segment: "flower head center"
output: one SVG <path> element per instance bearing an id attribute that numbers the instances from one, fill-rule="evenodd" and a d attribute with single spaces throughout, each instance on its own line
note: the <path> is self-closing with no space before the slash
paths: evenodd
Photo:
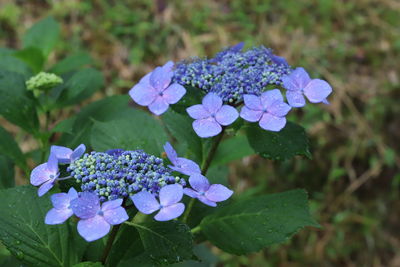
<path id="1" fill-rule="evenodd" d="M 96 213 L 100 216 L 104 216 L 104 212 L 101 210 L 100 210 Z"/>

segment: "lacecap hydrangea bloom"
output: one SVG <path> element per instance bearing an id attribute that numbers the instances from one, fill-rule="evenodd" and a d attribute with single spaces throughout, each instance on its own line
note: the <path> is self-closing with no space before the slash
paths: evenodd
<path id="1" fill-rule="evenodd" d="M 218 135 L 224 127 L 231 125 L 238 117 L 237 107 L 240 109 L 240 118 L 250 122 L 258 122 L 261 128 L 271 131 L 279 131 L 286 126 L 286 116 L 291 107 L 303 107 L 305 103 L 305 97 L 312 103 L 328 103 L 327 98 L 333 90 L 326 81 L 319 79 L 311 79 L 306 71 L 302 68 L 293 69 L 284 58 L 273 54 L 271 49 L 260 46 L 243 51 L 244 44 L 240 43 L 234 46 L 229 47 L 218 53 L 212 58 L 194 58 L 180 62 L 175 65 L 171 62 L 166 63 L 163 67 L 158 67 L 151 73 L 147 75 L 129 92 L 136 104 L 148 106 L 154 114 L 159 115 L 167 110 L 169 104 L 177 103 L 185 94 L 181 86 L 189 86 L 199 90 L 204 97 L 201 104 L 195 105 L 187 108 L 187 113 L 194 119 L 193 128 L 199 137 L 206 138 Z M 288 104 L 280 91 L 285 90 Z M 150 105 L 154 105 L 161 108 L 154 109 Z M 159 92 L 157 97 L 155 92 Z"/>
<path id="2" fill-rule="evenodd" d="M 172 145 L 167 142 L 165 146 L 166 153 L 172 165 L 165 166 L 163 160 L 153 155 L 148 154 L 141 150 L 127 151 L 120 149 L 115 149 L 104 152 L 96 152 L 84 153 L 84 145 L 79 146 L 73 151 L 69 148 L 57 146 L 52 147 L 48 162 L 40 165 L 33 170 L 31 176 L 31 183 L 36 186 L 41 185 L 38 192 L 41 196 L 51 188 L 57 180 L 73 179 L 76 183 L 76 188 L 80 187 L 81 193 L 72 188 L 66 193 L 57 193 L 50 196 L 54 207 L 46 214 L 45 224 L 61 224 L 74 215 L 78 220 L 78 233 L 86 240 L 90 242 L 103 237 L 110 231 L 112 225 L 118 225 L 129 219 L 126 210 L 126 202 L 133 201 L 134 207 L 144 214 L 148 214 L 158 211 L 154 219 L 160 221 L 165 221 L 177 218 L 184 212 L 185 206 L 181 202 L 186 185 L 186 178 L 179 175 L 194 176 L 192 175 L 201 175 L 200 167 L 193 161 L 178 156 Z M 185 194 L 191 197 L 196 198 L 208 205 L 213 206 L 215 202 L 229 199 L 231 190 L 214 185 L 207 187 L 208 182 L 206 177 L 201 176 L 204 184 L 201 188 L 196 186 L 193 178 L 189 178 L 192 187 L 197 191 Z M 59 178 L 59 163 L 70 176 Z M 215 187 L 219 190 L 211 189 Z"/>

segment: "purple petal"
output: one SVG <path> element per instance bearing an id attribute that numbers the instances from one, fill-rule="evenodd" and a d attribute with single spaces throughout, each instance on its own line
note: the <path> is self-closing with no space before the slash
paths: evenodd
<path id="1" fill-rule="evenodd" d="M 210 200 L 203 196 L 198 196 L 197 198 L 203 203 L 207 205 L 212 207 L 216 207 L 217 205 L 216 203 Z"/>
<path id="2" fill-rule="evenodd" d="M 202 104 L 206 110 L 210 112 L 211 114 L 215 113 L 221 108 L 222 104 L 222 100 L 217 94 L 213 93 L 209 93 L 203 98 L 202 103 Z"/>
<path id="3" fill-rule="evenodd" d="M 41 185 L 38 190 L 38 196 L 40 197 L 44 195 L 46 193 L 54 186 L 55 180 L 56 179 L 51 179 Z"/>
<path id="4" fill-rule="evenodd" d="M 129 219 L 129 217 L 126 211 L 123 207 L 117 207 L 117 208 L 105 210 L 103 214 L 105 214 L 103 216 L 104 218 L 109 224 L 114 225 L 120 224 Z"/>
<path id="5" fill-rule="evenodd" d="M 79 233 L 86 241 L 90 242 L 101 238 L 105 236 L 110 230 L 110 224 L 106 222 L 104 218 L 102 216 L 96 215 L 95 217 L 87 219 L 81 220 L 78 223 L 77 228 Z"/>
<path id="6" fill-rule="evenodd" d="M 237 43 L 238 44 L 232 46 L 229 50 L 232 52 L 240 52 L 244 46 L 244 42 L 241 42 Z"/>
<path id="7" fill-rule="evenodd" d="M 50 153 L 49 158 L 47 164 L 47 168 L 51 174 L 56 175 L 58 172 L 58 160 L 55 154 Z"/>
<path id="8" fill-rule="evenodd" d="M 275 102 L 275 103 L 270 106 L 269 105 L 268 112 L 269 113 L 273 115 L 278 117 L 282 117 L 284 116 L 290 111 L 291 107 L 287 104 L 283 102 Z"/>
<path id="9" fill-rule="evenodd" d="M 306 86 L 311 80 L 307 72 L 302 67 L 298 67 L 290 74 L 283 77 L 282 78 L 283 85 L 287 90 L 291 90 L 296 91 L 304 89 Z"/>
<path id="10" fill-rule="evenodd" d="M 52 175 L 53 174 L 49 172 L 48 168 L 47 163 L 43 163 L 34 168 L 31 173 L 30 179 L 30 183 L 35 186 L 38 186 L 42 184 L 50 179 L 50 175 Z"/>
<path id="11" fill-rule="evenodd" d="M 263 113 L 263 111 L 258 111 L 250 109 L 246 106 L 243 106 L 241 110 L 240 115 L 243 119 L 250 122 L 254 122 L 259 121 Z"/>
<path id="12" fill-rule="evenodd" d="M 274 62 L 276 64 L 280 65 L 289 66 L 285 58 L 275 55 L 272 55 L 271 60 L 272 58 L 272 62 Z"/>
<path id="13" fill-rule="evenodd" d="M 86 219 L 94 217 L 100 209 L 100 202 L 98 196 L 93 193 L 87 192 L 81 192 L 78 198 L 75 199 L 71 201 L 71 207 L 73 211 L 76 216 L 82 219 Z"/>
<path id="14" fill-rule="evenodd" d="M 168 109 L 169 105 L 165 100 L 163 97 L 159 96 L 158 95 L 154 102 L 151 103 L 148 107 L 151 112 L 156 115 L 160 115 L 166 111 Z"/>
<path id="15" fill-rule="evenodd" d="M 158 94 L 156 90 L 150 86 L 143 83 L 137 83 L 129 92 L 130 97 L 138 104 L 142 106 L 147 106 L 151 104 L 154 101 Z"/>
<path id="16" fill-rule="evenodd" d="M 158 92 L 163 92 L 166 87 L 171 83 L 172 75 L 173 77 L 173 73 L 172 71 L 162 67 L 157 67 L 152 73 L 150 76 L 150 85 Z"/>
<path id="17" fill-rule="evenodd" d="M 121 206 L 123 201 L 122 199 L 114 199 L 116 200 L 111 200 L 103 203 L 101 209 L 103 211 L 109 210 L 117 208 Z"/>
<path id="18" fill-rule="evenodd" d="M 208 119 L 203 119 L 195 120 L 192 124 L 193 128 L 198 136 L 205 138 L 215 136 L 219 134 L 222 130 L 222 127 L 217 123 L 215 119 L 211 118 L 206 118 Z"/>
<path id="19" fill-rule="evenodd" d="M 332 91 L 332 89 L 330 85 L 325 81 L 320 79 L 313 79 L 304 89 L 304 94 L 308 99 L 311 103 L 316 103 L 323 102 L 329 95 Z"/>
<path id="20" fill-rule="evenodd" d="M 150 193 L 146 191 L 141 191 L 141 192 L 134 194 L 136 195 L 131 196 L 131 198 L 134 204 L 139 211 L 145 214 L 149 214 L 152 213 L 160 208 L 160 205 L 154 196 Z"/>
<path id="21" fill-rule="evenodd" d="M 84 153 L 86 149 L 86 146 L 83 144 L 80 145 L 75 149 L 71 155 L 71 161 L 73 161 L 81 157 Z"/>
<path id="22" fill-rule="evenodd" d="M 70 196 L 66 193 L 56 193 L 58 194 L 54 194 L 51 196 L 51 200 L 54 208 L 59 209 L 64 209 L 68 207 L 69 207 L 70 203 Z"/>
<path id="23" fill-rule="evenodd" d="M 283 102 L 283 97 L 279 89 L 274 89 L 263 93 L 262 93 L 261 97 L 261 101 L 263 108 L 267 108 L 267 109 L 273 105 L 278 102 L 279 103 Z"/>
<path id="24" fill-rule="evenodd" d="M 196 191 L 192 189 L 188 188 L 184 188 L 183 191 L 184 194 L 188 196 L 193 198 L 197 198 L 199 195 L 200 194 Z"/>
<path id="25" fill-rule="evenodd" d="M 201 173 L 201 171 L 199 165 L 193 161 L 185 158 L 178 158 L 175 165 L 175 168 L 171 168 L 186 175 L 190 175 L 194 173 Z"/>
<path id="26" fill-rule="evenodd" d="M 68 218 L 72 216 L 73 214 L 72 210 L 67 208 L 63 209 L 57 209 L 53 208 L 47 213 L 45 219 L 45 223 L 51 225 L 57 224 L 61 224 L 65 222 Z"/>
<path id="27" fill-rule="evenodd" d="M 161 188 L 159 194 L 160 204 L 163 206 L 168 206 L 174 204 L 178 202 L 182 199 L 183 195 L 183 189 L 181 185 L 177 184 L 171 184 L 165 186 Z"/>
<path id="28" fill-rule="evenodd" d="M 287 100 L 290 106 L 295 107 L 301 107 L 305 106 L 305 100 L 303 95 L 301 91 L 287 91 L 286 94 Z"/>
<path id="29" fill-rule="evenodd" d="M 268 113 L 265 113 L 259 122 L 260 127 L 266 130 L 273 131 L 280 131 L 285 126 L 286 122 L 286 118 L 282 117 L 277 117 L 272 115 Z"/>
<path id="30" fill-rule="evenodd" d="M 66 164 L 70 162 L 70 159 L 71 155 L 73 152 L 70 148 L 59 146 L 52 145 L 50 149 L 50 154 L 54 154 L 58 160 L 58 162 L 62 164 Z"/>
<path id="31" fill-rule="evenodd" d="M 260 97 L 259 97 L 255 95 L 251 95 L 247 94 L 243 96 L 245 105 L 247 107 L 250 109 L 255 110 L 263 110 L 263 106 L 262 106 Z"/>
<path id="32" fill-rule="evenodd" d="M 142 77 L 139 82 L 140 83 L 143 85 L 151 86 L 150 85 L 150 77 L 152 73 L 153 72 L 151 72 L 147 73 L 144 77 Z"/>
<path id="33" fill-rule="evenodd" d="M 179 203 L 164 207 L 158 212 L 154 218 L 155 220 L 160 221 L 166 221 L 174 219 L 180 216 L 184 211 L 185 207 L 183 203 Z"/>
<path id="34" fill-rule="evenodd" d="M 206 192 L 209 189 L 210 185 L 208 179 L 204 176 L 200 174 L 194 174 L 189 177 L 189 182 L 192 188 L 199 192 L 200 193 Z"/>
<path id="35" fill-rule="evenodd" d="M 170 104 L 174 104 L 178 102 L 186 93 L 186 90 L 182 85 L 175 83 L 171 85 L 168 88 L 163 91 L 163 97 L 166 102 Z"/>
<path id="36" fill-rule="evenodd" d="M 234 107 L 227 105 L 223 105 L 217 112 L 215 118 L 218 123 L 224 126 L 230 125 L 232 123 L 239 117 L 239 115 L 237 111 Z"/>
<path id="37" fill-rule="evenodd" d="M 174 66 L 174 62 L 173 61 L 169 61 L 165 63 L 162 67 L 163 71 L 167 72 L 171 72 Z"/>
<path id="38" fill-rule="evenodd" d="M 204 119 L 210 117 L 211 114 L 205 109 L 203 105 L 197 104 L 199 105 L 194 105 L 190 107 L 189 106 L 186 110 L 190 117 L 191 117 L 194 119 Z"/>
<path id="39" fill-rule="evenodd" d="M 168 158 L 171 162 L 172 163 L 175 165 L 177 161 L 177 159 L 178 157 L 176 152 L 172 146 L 168 141 L 164 146 L 164 150 L 166 153 Z"/>
<path id="40" fill-rule="evenodd" d="M 210 200 L 214 202 L 218 202 L 227 200 L 233 193 L 233 191 L 224 186 L 220 184 L 214 184 L 210 186 L 210 187 L 205 193 L 205 197 Z"/>
<path id="41" fill-rule="evenodd" d="M 78 194 L 76 190 L 72 187 L 71 187 L 68 192 L 68 195 L 70 199 L 70 201 L 78 197 Z"/>

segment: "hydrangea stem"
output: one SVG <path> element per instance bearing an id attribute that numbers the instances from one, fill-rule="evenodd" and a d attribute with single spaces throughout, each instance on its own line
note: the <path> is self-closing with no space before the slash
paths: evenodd
<path id="1" fill-rule="evenodd" d="M 101 260 L 102 264 L 105 265 L 107 258 L 110 252 L 115 239 L 117 235 L 119 229 L 121 225 L 115 225 L 112 229 L 112 231 L 108 239 L 102 255 Z"/>
<path id="2" fill-rule="evenodd" d="M 226 127 L 223 127 L 221 133 L 217 136 L 212 145 L 207 156 L 207 157 L 202 165 L 201 171 L 202 175 L 206 175 L 206 174 L 215 155 L 218 147 L 221 142 L 225 132 Z M 194 204 L 195 200 L 196 199 L 192 198 L 189 203 L 187 208 L 183 216 L 182 220 L 185 224 L 187 220 L 187 219 Z"/>

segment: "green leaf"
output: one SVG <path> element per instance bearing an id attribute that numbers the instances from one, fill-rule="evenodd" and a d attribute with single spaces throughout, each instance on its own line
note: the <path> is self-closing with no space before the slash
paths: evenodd
<path id="1" fill-rule="evenodd" d="M 287 122 L 285 128 L 278 132 L 267 131 L 260 128 L 258 124 L 250 124 L 246 130 L 249 143 L 256 153 L 265 158 L 279 160 L 287 159 L 298 155 L 302 155 L 311 158 L 311 154 L 309 150 L 309 142 L 305 132 L 304 128 L 291 122 Z"/>
<path id="2" fill-rule="evenodd" d="M 26 168 L 26 163 L 25 158 L 17 143 L 14 140 L 13 136 L 9 133 L 2 127 L 0 125 L 0 154 L 6 155 L 22 168 Z"/>
<path id="3" fill-rule="evenodd" d="M 51 207 L 51 203 L 48 195 L 41 197 L 37 197 L 37 189 L 31 186 L 22 186 L 0 191 L 0 208 L 1 212 L 0 221 L 0 239 L 13 255 L 23 262 L 30 266 L 71 266 L 79 261 L 79 252 L 82 248 L 81 241 L 74 240 L 74 236 L 73 232 L 69 227 L 68 223 L 52 226 L 44 224 L 44 219 L 47 212 Z"/>
<path id="4" fill-rule="evenodd" d="M 36 73 L 40 72 L 43 68 L 44 62 L 45 64 L 45 59 L 42 53 L 38 48 L 34 47 L 29 47 L 22 50 L 20 50 L 14 53 L 14 56 L 22 60 L 27 64 L 28 64 L 31 69 Z"/>
<path id="5" fill-rule="evenodd" d="M 195 87 L 189 86 L 185 86 L 186 92 L 186 93 L 182 99 L 177 103 L 173 105 L 171 105 L 171 108 L 175 111 L 184 115 L 187 115 L 186 109 L 190 106 L 198 104 L 201 104 L 204 93 L 201 89 Z"/>
<path id="6" fill-rule="evenodd" d="M 6 157 L 7 156 L 0 155 L 0 189 L 10 188 L 15 186 L 14 171 L 14 165 L 13 161 Z"/>
<path id="7" fill-rule="evenodd" d="M 90 68 L 86 68 L 75 73 L 66 81 L 61 86 L 60 95 L 57 101 L 59 106 L 64 106 L 76 104 L 89 97 L 98 90 L 104 85 L 104 78 L 101 72 Z"/>
<path id="8" fill-rule="evenodd" d="M 43 19 L 32 26 L 25 34 L 22 39 L 23 46 L 24 48 L 31 47 L 35 47 L 41 50 L 44 56 L 47 57 L 54 47 L 59 39 L 60 35 L 60 26 L 57 21 L 55 21 L 52 17 L 48 17 Z"/>
<path id="9" fill-rule="evenodd" d="M 0 115 L 3 115 L 6 119 L 15 124 L 19 126 L 28 132 L 32 133 L 36 132 L 39 124 L 34 102 L 26 89 L 25 85 L 25 81 L 22 75 L 12 72 L 0 70 Z"/>
<path id="10" fill-rule="evenodd" d="M 93 262 L 85 261 L 87 262 L 83 262 L 73 265 L 73 267 L 101 267 L 104 265 L 100 262 Z"/>
<path id="11" fill-rule="evenodd" d="M 62 60 L 53 66 L 50 70 L 50 72 L 61 75 L 72 71 L 75 71 L 86 65 L 88 65 L 92 64 L 92 59 L 88 53 L 84 52 L 79 52 L 75 54 L 67 57 Z"/>
<path id="12" fill-rule="evenodd" d="M 160 123 L 147 113 L 136 109 L 131 109 L 126 112 L 118 119 L 106 122 L 95 122 L 93 126 L 91 137 L 91 144 L 96 151 L 106 151 L 104 150 L 119 148 L 129 150 L 142 149 L 148 153 L 158 156 L 163 152 L 163 146 L 168 139 Z"/>
<path id="13" fill-rule="evenodd" d="M 307 193 L 303 190 L 299 189 L 277 194 L 274 194 L 243 199 L 220 208 L 214 213 L 204 218 L 200 224 L 202 233 L 215 245 L 226 252 L 240 255 L 258 251 L 267 246 L 284 242 L 305 226 L 318 226 L 309 213 L 307 199 Z"/>
<path id="14" fill-rule="evenodd" d="M 128 106 L 130 99 L 130 97 L 126 95 L 120 95 L 105 98 L 101 100 L 91 103 L 83 108 L 76 116 L 70 118 L 68 122 L 62 123 L 56 130 L 65 130 L 70 133 L 63 135 L 60 141 L 60 145 L 75 147 L 83 142 L 87 147 L 91 147 L 90 138 L 92 128 L 95 121 L 107 122 L 121 117 L 132 108 Z M 69 123 L 72 123 L 72 130 L 70 127 Z"/>
<path id="15" fill-rule="evenodd" d="M 170 264 L 193 258 L 193 238 L 188 226 L 178 221 L 159 222 L 153 221 L 151 222 L 137 224 L 128 222 L 127 224 L 134 226 L 138 231 L 145 251 L 153 261 L 154 264 Z"/>
<path id="16" fill-rule="evenodd" d="M 201 140 L 193 130 L 192 125 L 193 120 L 188 116 L 182 115 L 170 109 L 169 111 L 162 115 L 162 119 L 167 129 L 176 140 L 181 144 L 183 143 L 185 146 L 185 151 L 189 151 L 189 155 L 185 155 L 186 157 L 193 158 L 195 161 L 200 162 L 202 161 L 202 145 Z"/>
<path id="17" fill-rule="evenodd" d="M 218 148 L 213 160 L 211 164 L 213 166 L 226 164 L 232 161 L 241 159 L 246 156 L 253 154 L 254 152 L 250 145 L 246 136 L 239 134 L 235 136 L 223 141 Z"/>
<path id="18" fill-rule="evenodd" d="M 14 56 L 10 55 L 0 55 L 0 70 L 3 70 L 17 73 L 23 76 L 23 78 L 27 80 L 29 78 L 33 75 L 31 68 L 24 62 Z"/>

